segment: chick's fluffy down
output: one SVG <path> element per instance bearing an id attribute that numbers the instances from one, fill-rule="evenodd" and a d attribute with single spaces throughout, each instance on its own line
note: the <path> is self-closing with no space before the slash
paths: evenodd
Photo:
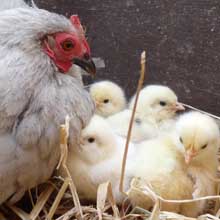
<path id="1" fill-rule="evenodd" d="M 81 145 L 76 147 L 73 152 L 69 152 L 67 163 L 72 177 L 76 185 L 80 197 L 89 200 L 96 201 L 97 192 L 98 186 L 102 183 L 109 181 L 111 182 L 113 189 L 113 193 L 117 202 L 117 203 L 121 203 L 124 197 L 119 191 L 119 183 L 121 171 L 121 163 L 123 155 L 125 143 L 126 140 L 114 134 L 105 119 L 97 115 L 95 115 L 92 119 L 87 127 L 82 131 L 81 138 Z M 130 173 L 127 169 L 125 180 L 125 188 L 128 189 L 130 180 Z M 128 161 L 132 158 L 133 150 L 132 152 L 133 146 L 131 143 Z M 62 170 L 62 174 L 64 174 Z"/>
<path id="2" fill-rule="evenodd" d="M 147 121 L 142 118 L 141 115 L 137 114 L 136 113 L 132 128 L 131 135 L 131 141 L 136 142 L 140 142 L 157 136 L 158 134 L 158 129 L 155 123 L 149 120 Z M 118 135 L 126 138 L 128 132 L 130 120 L 132 115 L 132 111 L 128 109 L 127 109 L 123 111 L 122 111 L 107 118 L 107 122 L 109 123 L 112 128 Z"/>
<path id="3" fill-rule="evenodd" d="M 126 106 L 126 98 L 123 90 L 117 84 L 110 81 L 99 81 L 101 82 L 94 83 L 90 88 L 90 93 L 92 97 L 96 104 L 96 114 L 105 117 L 112 115 L 123 110 Z"/>
<path id="4" fill-rule="evenodd" d="M 183 165 L 183 159 L 177 150 L 176 151 L 175 143 L 170 136 L 164 136 L 157 139 L 150 140 L 139 144 L 136 159 L 133 172 L 140 179 L 132 183 L 134 186 L 143 187 L 147 184 L 152 188 L 154 192 L 165 199 L 191 199 L 192 195 L 193 185 L 191 179 L 186 175 L 185 168 Z M 150 193 L 146 196 L 136 190 L 131 188 L 129 192 L 129 197 L 133 204 L 147 209 L 151 208 L 154 204 Z M 179 212 L 181 208 L 179 204 L 174 204 L 162 203 L 162 210 Z"/>

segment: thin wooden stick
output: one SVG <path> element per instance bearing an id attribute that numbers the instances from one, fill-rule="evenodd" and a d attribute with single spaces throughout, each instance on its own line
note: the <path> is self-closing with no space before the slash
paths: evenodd
<path id="1" fill-rule="evenodd" d="M 161 211 L 160 214 L 160 219 L 181 220 L 196 220 L 200 219 L 201 220 L 207 220 L 205 219 L 207 218 L 200 218 L 200 217 L 197 219 L 198 218 L 188 217 L 184 216 L 176 213 L 164 211 Z M 213 218 L 212 219 L 210 215 L 210 218 L 207 219 L 208 220 L 208 219 L 211 220 L 211 219 L 214 220 Z M 211 216 L 213 217 L 215 216 Z"/>
<path id="2" fill-rule="evenodd" d="M 59 162 L 56 169 L 58 170 L 61 166 L 61 165 L 64 166 L 66 165 L 67 157 L 68 153 L 68 149 L 67 145 L 69 134 L 69 127 L 70 117 L 68 116 L 66 116 L 65 120 L 65 124 L 64 124 L 60 126 L 60 146 L 61 154 Z"/>
<path id="3" fill-rule="evenodd" d="M 49 185 L 46 190 L 41 193 L 40 196 L 39 196 L 34 208 L 33 209 L 30 214 L 30 219 L 33 220 L 37 219 L 37 218 L 44 207 L 50 196 L 54 190 L 54 187 L 51 185 Z"/>
<path id="4" fill-rule="evenodd" d="M 178 204 L 194 202 L 206 200 L 215 199 L 220 199 L 220 195 L 207 196 L 203 197 L 202 197 L 191 199 L 175 200 L 165 199 L 159 195 L 154 192 L 148 185 L 143 186 L 145 187 L 137 188 L 133 186 L 133 190 L 134 189 L 143 193 L 144 194 L 149 195 L 149 193 L 155 198 L 161 201 L 162 202 L 169 203 L 173 203 Z"/>
<path id="5" fill-rule="evenodd" d="M 151 214 L 149 220 L 157 220 L 161 218 L 159 218 L 160 212 L 160 202 L 161 201 L 157 200 L 154 206 Z"/>
<path id="6" fill-rule="evenodd" d="M 73 201 L 76 207 L 79 212 L 81 219 L 83 219 L 83 213 L 79 198 L 77 192 L 77 190 L 74 183 L 69 171 L 70 170 L 66 167 L 68 166 L 64 166 L 65 172 L 66 170 L 67 177 L 69 180 L 69 186 L 71 193 L 73 197 Z"/>
<path id="7" fill-rule="evenodd" d="M 60 160 L 58 164 L 57 169 L 59 169 L 62 165 L 62 167 L 66 173 L 67 177 L 65 178 L 68 178 L 69 186 L 73 199 L 75 206 L 79 212 L 81 219 L 83 219 L 83 214 L 80 202 L 75 185 L 72 178 L 67 165 L 68 149 L 68 143 L 67 145 L 69 134 L 69 126 L 70 118 L 68 115 L 65 120 L 65 124 L 60 126 L 60 141 L 61 153 Z"/>
<path id="8" fill-rule="evenodd" d="M 119 211 L 117 207 L 116 203 L 112 190 L 111 182 L 106 182 L 101 184 L 100 184 L 97 191 L 97 206 L 98 218 L 99 220 L 103 220 L 102 216 L 104 212 L 106 200 L 108 200 L 110 204 L 113 211 L 114 217 L 115 219 L 119 219 Z"/>
<path id="9" fill-rule="evenodd" d="M 32 194 L 30 189 L 28 189 L 28 192 L 30 200 L 32 207 L 32 208 L 36 205 L 34 203 Z"/>
<path id="10" fill-rule="evenodd" d="M 220 216 L 220 209 L 219 209 L 216 214 L 216 217 L 219 218 Z"/>
<path id="11" fill-rule="evenodd" d="M 63 196 L 63 195 L 68 187 L 69 184 L 69 180 L 67 179 L 66 178 L 60 190 L 57 195 L 53 204 L 51 207 L 47 216 L 47 220 L 51 220 L 53 217 L 60 202 Z"/>
<path id="12" fill-rule="evenodd" d="M 128 132 L 126 142 L 125 149 L 123 157 L 121 172 L 120 181 L 119 190 L 124 194 L 126 194 L 123 187 L 124 185 L 124 177 L 126 165 L 126 161 L 127 157 L 129 144 L 131 136 L 132 127 L 134 119 L 136 109 L 139 96 L 139 94 L 142 88 L 144 80 L 145 72 L 146 54 L 146 53 L 144 50 L 141 55 L 141 69 L 140 76 L 137 89 L 134 106 L 133 105 L 132 115 L 130 120 Z"/>
<path id="13" fill-rule="evenodd" d="M 186 107 L 194 110 L 207 115 L 216 119 L 220 120 L 220 117 L 213 114 L 207 112 L 199 109 L 187 104 L 183 103 L 181 103 L 182 105 Z"/>
<path id="14" fill-rule="evenodd" d="M 30 215 L 14 205 L 9 205 L 7 204 L 8 207 L 18 216 L 23 220 L 30 220 Z"/>
<path id="15" fill-rule="evenodd" d="M 48 186 L 46 190 L 42 192 L 38 198 L 38 199 L 35 205 L 30 214 L 27 213 L 22 210 L 14 205 L 11 205 L 7 204 L 8 207 L 23 220 L 33 220 L 37 219 L 37 218 L 42 210 L 45 204 L 48 200 L 54 189 L 52 185 Z"/>

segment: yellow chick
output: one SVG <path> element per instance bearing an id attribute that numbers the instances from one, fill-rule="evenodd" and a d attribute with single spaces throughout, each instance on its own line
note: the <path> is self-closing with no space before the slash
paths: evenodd
<path id="1" fill-rule="evenodd" d="M 89 124 L 86 128 L 82 130 L 81 137 L 81 142 L 80 146 L 76 146 L 73 151 L 69 152 L 68 157 L 67 164 L 76 187 L 80 197 L 85 199 L 90 200 L 96 201 L 96 196 L 98 185 L 109 180 L 112 184 L 113 192 L 117 202 L 120 203 L 124 197 L 119 191 L 119 184 L 121 168 L 122 159 L 124 150 L 124 147 L 117 145 L 121 145 L 125 146 L 125 140 L 120 137 L 116 136 L 112 130 L 109 126 L 105 119 L 98 115 L 94 115 Z M 125 182 L 126 188 L 128 188 L 130 179 L 128 171 L 126 174 Z M 131 146 L 132 150 L 132 143 Z"/>
<path id="2" fill-rule="evenodd" d="M 136 112 L 142 116 L 142 118 L 146 118 L 146 120 L 149 120 L 149 118 L 153 119 L 159 125 L 164 126 L 165 130 L 169 128 L 169 126 L 165 123 L 170 124 L 173 126 L 174 121 L 170 119 L 175 117 L 177 111 L 181 111 L 186 109 L 184 107 L 180 102 L 179 104 L 178 99 L 176 95 L 173 90 L 166 86 L 158 85 L 149 85 L 142 89 L 140 93 L 138 102 L 136 110 Z M 129 109 L 133 109 L 134 102 L 135 100 L 135 95 L 131 100 L 129 104 Z"/>
<path id="3" fill-rule="evenodd" d="M 191 199 L 192 195 L 193 185 L 191 179 L 187 175 L 185 170 L 185 166 L 183 166 L 183 159 L 181 153 L 177 149 L 176 143 L 181 144 L 175 141 L 171 135 L 162 135 L 155 139 L 149 140 L 141 143 L 136 146 L 137 152 L 133 164 L 133 168 L 132 173 L 141 180 L 148 183 L 152 187 L 153 191 L 165 199 Z M 149 192 L 149 196 L 144 196 L 139 192 L 131 188 L 129 191 L 129 197 L 131 201 L 134 206 L 139 206 L 146 209 L 150 209 L 154 205 Z M 177 212 L 180 212 L 182 206 L 179 204 L 162 203 L 161 210 Z"/>
<path id="4" fill-rule="evenodd" d="M 216 178 L 218 163 L 217 155 L 219 144 L 220 137 L 218 125 L 216 123 L 212 118 L 204 114 L 197 112 L 190 112 L 181 116 L 177 122 L 176 126 L 176 130 L 183 145 L 182 149 L 180 151 L 185 159 L 185 162 L 187 166 L 187 174 L 191 177 L 194 182 L 193 198 L 197 198 L 212 195 L 216 195 L 216 182 L 213 180 Z M 185 214 L 193 217 L 198 215 L 202 213 L 205 207 L 206 201 L 202 201 L 195 203 L 187 204 L 183 206 Z"/>
<path id="5" fill-rule="evenodd" d="M 131 141 L 135 142 L 139 142 L 156 137 L 158 134 L 158 128 L 154 121 L 147 121 L 142 119 L 141 115 L 136 114 L 135 117 L 133 124 L 131 135 Z M 117 134 L 125 138 L 127 137 L 130 119 L 131 119 L 132 112 L 130 109 L 126 109 L 122 111 L 111 116 L 107 118 L 107 120 L 110 125 Z"/>
<path id="6" fill-rule="evenodd" d="M 96 114 L 106 117 L 112 115 L 125 109 L 126 105 L 126 98 L 123 90 L 115 83 L 105 80 L 107 81 L 101 81 L 93 84 L 90 88 L 90 93 L 96 105 Z"/>
<path id="7" fill-rule="evenodd" d="M 177 111 L 184 110 L 183 105 L 178 102 L 176 94 L 169 88 L 165 86 L 155 85 L 149 85 L 141 90 L 136 110 L 135 119 L 132 129 L 131 141 L 138 142 L 156 137 L 161 131 L 169 131 L 173 129 L 175 124 L 175 121 L 174 117 Z M 129 105 L 129 109 L 123 111 L 109 117 L 107 119 L 111 126 L 117 134 L 122 136 L 126 136 L 128 131 L 130 119 L 132 114 L 133 104 L 134 106 L 135 95 L 131 100 Z"/>

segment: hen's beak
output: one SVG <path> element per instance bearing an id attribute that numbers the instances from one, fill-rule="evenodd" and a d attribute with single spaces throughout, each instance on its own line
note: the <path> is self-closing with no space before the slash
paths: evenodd
<path id="1" fill-rule="evenodd" d="M 79 66 L 87 72 L 93 76 L 96 74 L 96 67 L 92 59 L 91 58 L 87 58 L 88 57 L 84 58 L 74 58 L 73 61 L 74 64 Z"/>
<path id="2" fill-rule="evenodd" d="M 197 154 L 197 152 L 195 151 L 189 150 L 187 151 L 186 151 L 184 156 L 185 158 L 185 163 L 188 164 L 192 161 L 192 160 Z"/>

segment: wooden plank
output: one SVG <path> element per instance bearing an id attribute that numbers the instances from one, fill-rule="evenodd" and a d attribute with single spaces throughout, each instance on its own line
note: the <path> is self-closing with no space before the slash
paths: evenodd
<path id="1" fill-rule="evenodd" d="M 134 93 L 138 78 L 139 64 L 139 57 L 142 50 L 147 48 L 148 54 L 149 75 L 147 83 L 158 83 L 170 86 L 176 91 L 182 101 L 207 111 L 220 115 L 220 20 L 220 2 L 217 0 L 199 0 L 195 1 L 187 0 L 176 1 L 172 0 L 122 0 L 118 1 L 106 0 L 76 0 L 35 0 L 39 6 L 47 9 L 61 13 L 67 16 L 77 13 L 87 28 L 87 35 L 92 48 L 93 57 L 101 57 L 105 63 L 105 68 L 99 70 L 97 79 L 110 79 L 115 81 L 124 87 L 128 96 Z"/>

